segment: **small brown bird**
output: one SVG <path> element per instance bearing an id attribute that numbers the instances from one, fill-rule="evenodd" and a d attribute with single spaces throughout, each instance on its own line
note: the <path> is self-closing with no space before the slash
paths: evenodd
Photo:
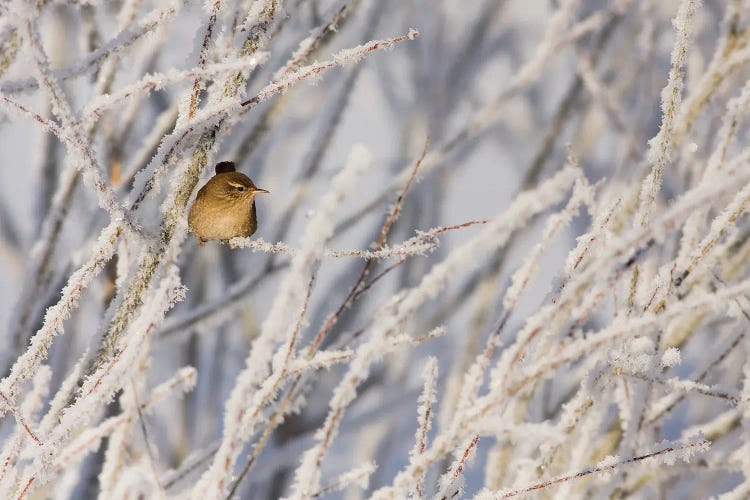
<path id="1" fill-rule="evenodd" d="M 225 161 L 217 164 L 215 168 L 215 174 L 199 191 L 194 202 L 189 211 L 188 220 L 189 228 L 196 236 L 201 246 L 208 240 L 228 240 L 235 237 L 250 237 L 257 229 L 257 217 L 254 196 L 259 193 L 270 193 L 266 190 L 257 188 L 248 176 L 237 171 L 233 162 Z"/>

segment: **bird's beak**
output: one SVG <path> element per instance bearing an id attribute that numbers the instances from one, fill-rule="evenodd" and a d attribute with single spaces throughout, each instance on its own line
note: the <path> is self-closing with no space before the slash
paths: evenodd
<path id="1" fill-rule="evenodd" d="M 256 188 L 255 188 L 253 192 L 257 194 L 258 193 L 263 193 L 270 194 L 270 192 L 264 189 Z"/>

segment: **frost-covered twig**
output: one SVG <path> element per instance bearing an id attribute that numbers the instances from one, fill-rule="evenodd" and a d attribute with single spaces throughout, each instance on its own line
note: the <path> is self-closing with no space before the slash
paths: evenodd
<path id="1" fill-rule="evenodd" d="M 5 405 L 10 411 L 16 419 L 18 425 L 21 426 L 37 445 L 41 446 L 43 445 L 41 441 L 34 431 L 29 427 L 19 409 L 15 407 L 10 399 L 4 392 L 0 390 L 0 397 L 3 401 Z"/>
<path id="2" fill-rule="evenodd" d="M 707 451 L 711 443 L 705 439 L 696 442 L 676 443 L 653 452 L 624 459 L 616 457 L 609 457 L 601 462 L 597 466 L 585 469 L 575 473 L 571 473 L 521 488 L 514 488 L 493 492 L 483 491 L 476 498 L 484 500 L 510 498 L 521 495 L 593 474 L 609 471 L 627 465 L 646 461 L 650 462 L 673 461 L 677 459 L 688 461 L 697 453 Z"/>
<path id="3" fill-rule="evenodd" d="M 376 465 L 370 461 L 340 475 L 329 484 L 313 494 L 312 497 L 317 498 L 329 493 L 340 491 L 350 486 L 354 485 L 363 490 L 367 489 L 370 477 L 376 469 Z"/>
<path id="4" fill-rule="evenodd" d="M 677 378 L 662 379 L 650 377 L 646 375 L 637 373 L 627 374 L 634 378 L 663 385 L 668 387 L 673 390 L 688 393 L 692 392 L 708 396 L 724 399 L 735 405 L 745 402 L 742 398 L 741 394 L 735 391 L 731 391 L 688 380 L 681 380 Z"/>
<path id="5" fill-rule="evenodd" d="M 343 250 L 325 249 L 322 256 L 333 258 L 358 258 L 366 260 L 374 260 L 392 258 L 403 258 L 416 255 L 423 255 L 433 250 L 437 245 L 437 236 L 448 231 L 465 228 L 478 224 L 484 224 L 488 221 L 482 220 L 478 221 L 470 221 L 461 224 L 434 228 L 427 231 L 418 231 L 417 235 L 401 244 L 390 246 L 381 244 L 377 250 Z M 281 253 L 295 256 L 299 250 L 284 243 L 269 243 L 260 238 L 234 238 L 228 242 L 233 248 L 249 248 L 255 251 L 271 253 Z"/>
<path id="6" fill-rule="evenodd" d="M 418 401 L 419 405 L 417 415 L 418 426 L 415 436 L 415 443 L 409 454 L 411 465 L 424 450 L 427 442 L 427 435 L 432 425 L 432 406 L 436 400 L 436 387 L 438 366 L 436 358 L 430 358 L 423 369 L 424 387 Z M 399 475 L 392 488 L 381 488 L 373 493 L 372 498 L 377 499 L 393 498 L 397 496 L 416 496 L 420 498 L 424 496 L 423 489 L 424 475 L 425 471 L 415 468 L 415 474 L 411 476 Z"/>
<path id="7" fill-rule="evenodd" d="M 49 131 L 62 140 L 62 132 L 56 124 L 33 111 L 21 103 L 9 97 L 0 94 L 0 100 L 7 108 L 29 117 L 40 124 Z"/>
<path id="8" fill-rule="evenodd" d="M 460 447 L 453 463 L 447 472 L 441 477 L 439 482 L 440 486 L 437 496 L 440 500 L 445 500 L 461 495 L 463 490 L 463 479 L 462 472 L 475 451 L 479 440 L 479 436 L 473 436 L 466 445 Z"/>
<path id="9" fill-rule="evenodd" d="M 659 132 L 649 143 L 649 149 L 647 157 L 651 170 L 643 182 L 640 195 L 640 202 L 635 222 L 642 227 L 647 226 L 662 183 L 663 172 L 672 160 L 675 120 L 679 112 L 682 98 L 683 83 L 683 70 L 687 56 L 688 45 L 692 32 L 692 22 L 699 5 L 698 0 L 682 0 L 673 24 L 676 33 L 671 58 L 671 65 L 667 84 L 662 91 L 662 121 Z"/>
<path id="10" fill-rule="evenodd" d="M 436 438 L 432 446 L 423 454 L 422 466 L 433 462 L 457 446 L 461 435 L 458 430 L 466 427 L 472 421 L 485 415 L 501 401 L 517 393 L 531 382 L 552 374 L 560 367 L 568 364 L 625 335 L 656 323 L 679 317 L 687 311 L 696 311 L 708 308 L 748 291 L 748 283 L 744 282 L 733 287 L 722 290 L 713 294 L 704 294 L 672 306 L 665 312 L 659 315 L 653 314 L 616 323 L 596 334 L 590 334 L 585 338 L 560 347 L 519 373 L 513 373 L 513 382 L 507 379 L 503 382 L 503 377 L 510 377 L 509 368 L 517 357 L 515 348 L 506 349 L 499 363 L 492 372 L 489 394 L 482 396 L 464 409 L 465 414 L 458 413 L 454 418 L 454 424 L 442 434 Z M 709 192 L 722 187 L 713 186 L 709 189 L 701 188 L 674 205 L 672 209 L 653 222 L 650 230 L 661 227 L 666 221 L 678 216 L 684 219 L 690 213 L 686 206 L 710 199 Z M 526 335 L 537 335 L 543 327 L 541 322 L 546 321 L 547 315 L 560 308 L 568 299 L 560 298 L 555 304 L 542 308 L 519 334 L 516 347 Z M 580 275 L 575 277 L 574 281 L 586 281 L 586 275 L 593 276 L 598 270 L 594 265 Z M 562 292 L 563 297 L 572 297 L 578 285 L 569 284 Z M 630 248 L 633 240 L 618 242 Z M 611 262 L 611 257 L 604 256 L 600 262 Z M 412 468 L 407 468 L 402 474 L 413 474 Z M 628 267 L 619 267 L 621 272 Z"/>

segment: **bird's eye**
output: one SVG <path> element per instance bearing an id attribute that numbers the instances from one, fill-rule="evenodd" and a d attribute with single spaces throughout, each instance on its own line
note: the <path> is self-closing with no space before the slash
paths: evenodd
<path id="1" fill-rule="evenodd" d="M 237 190 L 241 192 L 245 191 L 245 187 L 243 186 L 239 186 L 238 185 Z"/>

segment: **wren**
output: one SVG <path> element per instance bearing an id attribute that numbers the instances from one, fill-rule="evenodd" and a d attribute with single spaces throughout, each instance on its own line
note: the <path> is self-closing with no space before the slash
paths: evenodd
<path id="1" fill-rule="evenodd" d="M 256 232 L 258 225 L 255 201 L 255 196 L 260 193 L 270 193 L 264 189 L 257 188 L 249 177 L 237 171 L 233 162 L 225 161 L 217 164 L 215 168 L 215 174 L 199 191 L 188 215 L 188 223 L 190 231 L 195 235 L 202 247 L 207 240 L 229 240 L 235 237 L 248 237 Z"/>

